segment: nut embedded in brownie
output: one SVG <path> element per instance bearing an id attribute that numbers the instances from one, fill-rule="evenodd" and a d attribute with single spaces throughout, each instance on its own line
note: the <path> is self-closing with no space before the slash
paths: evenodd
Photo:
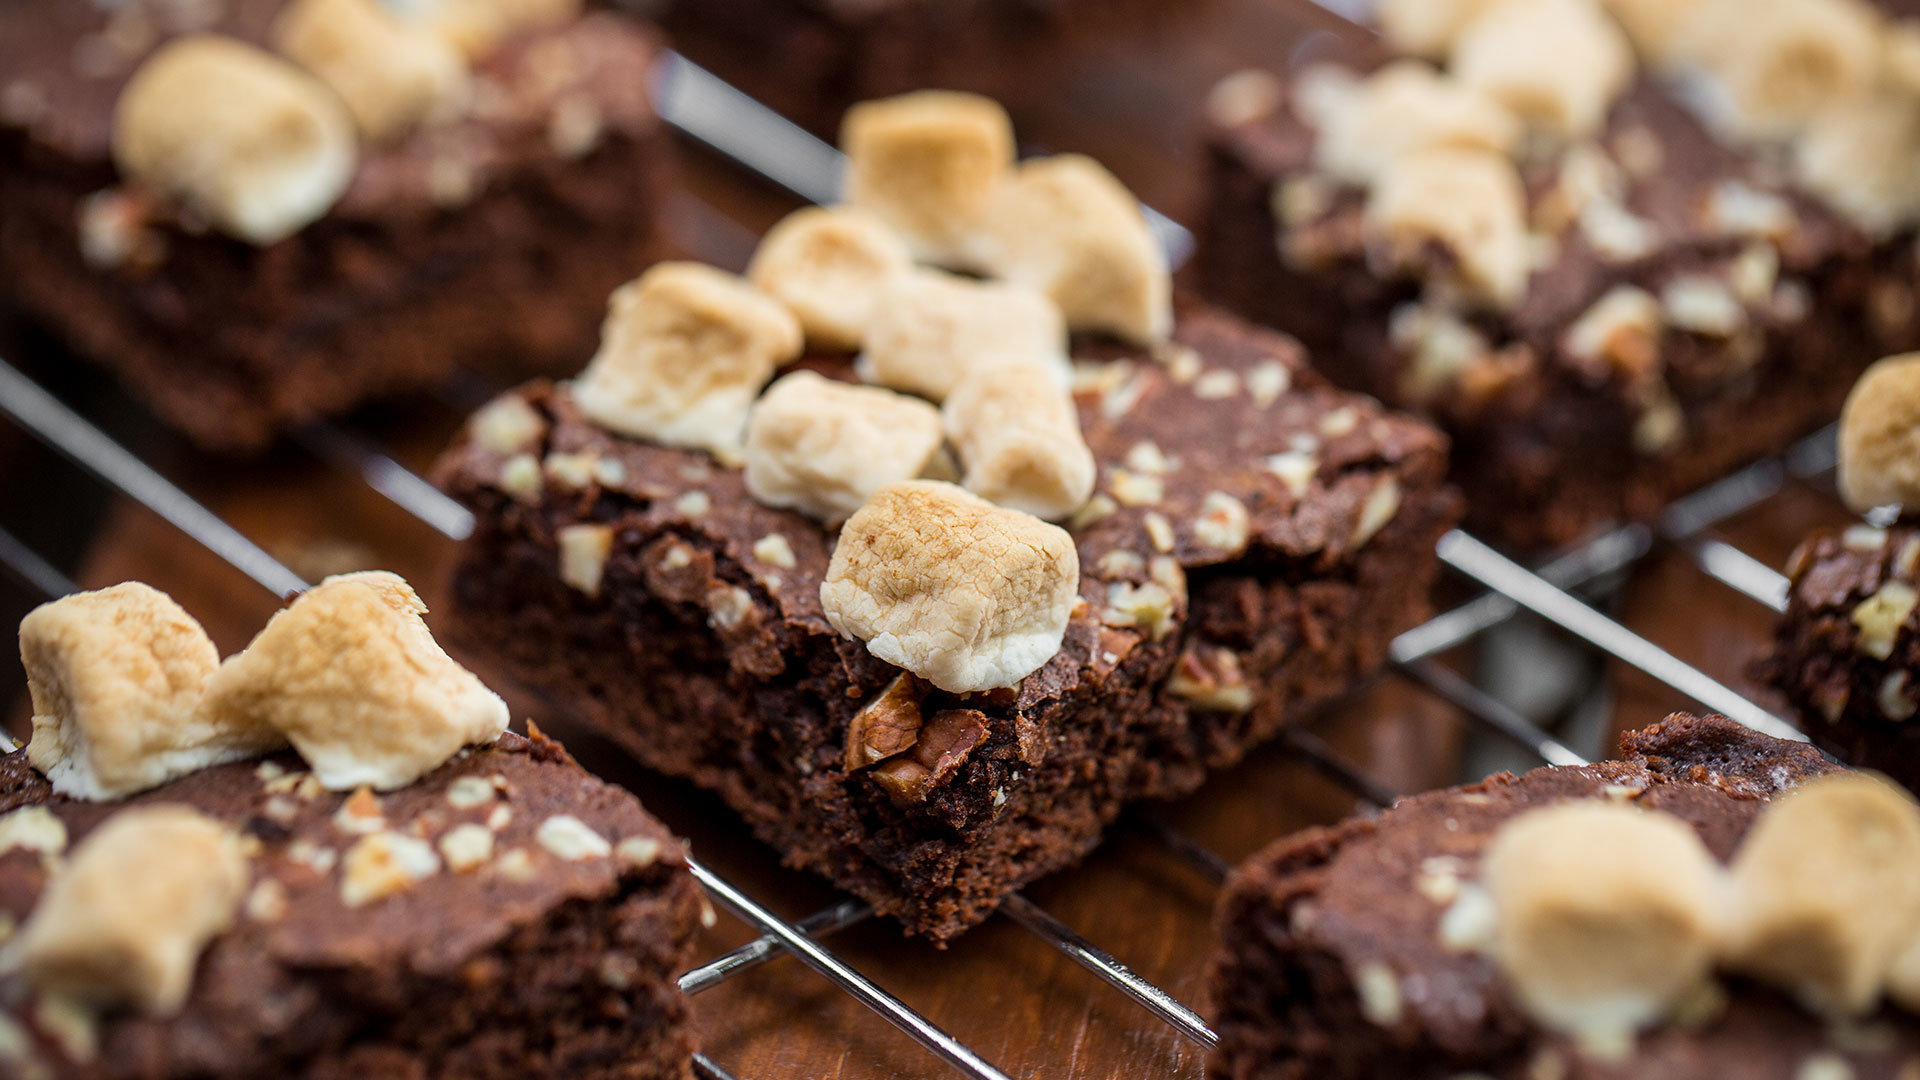
<path id="1" fill-rule="evenodd" d="M 1403 56 L 1368 74 L 1316 66 L 1285 84 L 1261 71 L 1223 81 L 1211 102 L 1209 205 L 1197 258 L 1210 297 L 1299 337 L 1334 380 L 1434 417 L 1455 439 L 1454 461 L 1474 527 L 1523 549 L 1565 543 L 1609 521 L 1650 516 L 1668 501 L 1829 421 L 1853 379 L 1875 356 L 1920 344 L 1912 235 L 1920 207 L 1908 178 L 1920 156 L 1920 84 L 1908 48 L 1920 23 L 1894 22 L 1851 0 L 1653 4 L 1582 0 L 1482 5 L 1410 1 L 1381 8 L 1387 43 Z"/>
<path id="2" fill-rule="evenodd" d="M 658 52 L 652 33 L 628 18 L 579 12 L 573 0 L 520 4 L 433 3 L 390 8 L 374 0 L 239 0 L 215 6 L 211 24 L 194 14 L 204 7 L 140 0 L 108 6 L 20 0 L 0 15 L 0 297 L 118 375 L 164 419 L 211 449 L 256 449 L 287 427 L 439 381 L 458 365 L 505 366 L 515 376 L 575 363 L 589 352 L 604 295 L 658 255 L 655 222 L 671 145 L 647 98 L 646 72 Z"/>
<path id="3" fill-rule="evenodd" d="M 369 572 L 329 578 L 276 615 L 246 650 L 223 661 L 199 624 L 160 591 L 130 583 L 45 604 L 22 621 L 21 647 L 34 703 L 34 736 L 25 749 L 0 757 L 0 919 L 10 931 L 0 959 L 0 1072 L 19 1077 L 611 1077 L 680 1080 L 691 1075 L 685 1001 L 675 983 L 706 909 L 676 840 L 628 794 L 587 775 L 555 741 L 506 733 L 507 706 L 434 644 L 417 597 L 398 576 Z"/>
<path id="4" fill-rule="evenodd" d="M 575 382 L 530 385 L 485 407 L 437 468 L 438 481 L 477 515 L 453 585 L 457 632 L 652 766 L 715 789 L 791 862 L 822 873 L 920 934 L 942 942 L 986 917 L 1011 889 L 1080 858 L 1128 801 L 1181 794 L 1378 667 L 1391 637 L 1425 615 L 1436 540 L 1459 516 L 1437 432 L 1323 383 L 1295 344 L 1189 300 L 1176 301 L 1137 204 L 1104 169 L 1079 157 L 1014 164 L 1006 116 L 984 99 L 922 93 L 864 106 L 850 117 L 849 207 L 800 211 L 769 234 L 744 280 L 691 264 L 664 264 L 615 294 L 601 352 Z M 970 278 L 911 262 L 914 254 L 984 275 Z"/>
<path id="5" fill-rule="evenodd" d="M 1218 914 L 1222 943 L 1213 974 L 1213 1019 L 1221 1037 L 1209 1073 L 1222 1078 L 1522 1078 L 1901 1077 L 1920 1059 L 1920 943 L 1913 934 L 1920 912 L 1920 807 L 1894 785 L 1831 765 L 1809 746 L 1761 737 L 1722 718 L 1679 715 L 1623 739 L 1622 760 L 1498 776 L 1475 786 L 1408 797 L 1381 815 L 1290 837 L 1257 856 L 1232 877 Z"/>

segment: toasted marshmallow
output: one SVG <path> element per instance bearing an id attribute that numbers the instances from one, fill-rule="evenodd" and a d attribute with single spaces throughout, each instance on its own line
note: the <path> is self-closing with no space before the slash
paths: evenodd
<path id="1" fill-rule="evenodd" d="M 755 286 L 786 305 L 797 317 L 808 341 L 825 348 L 858 350 L 864 343 L 885 283 L 912 267 L 912 255 L 903 239 L 873 214 L 851 207 L 829 208 L 811 207 L 798 210 L 774 226 L 762 240 L 748 268 L 747 277 Z"/>
<path id="2" fill-rule="evenodd" d="M 923 401 L 885 389 L 839 383 L 809 371 L 796 371 L 777 380 L 754 406 L 748 424 L 744 481 L 749 494 L 766 505 L 792 509 L 830 523 L 842 521 L 859 509 L 885 484 L 922 477 L 943 450 L 940 411 Z"/>
<path id="3" fill-rule="evenodd" d="M 1522 131 L 1518 120 L 1506 108 L 1482 92 L 1443 75 L 1420 61 L 1403 60 L 1388 65 L 1358 84 L 1353 94 L 1341 96 L 1323 119 L 1315 147 L 1316 165 L 1336 177 L 1357 184 L 1371 184 L 1400 154 L 1439 146 L 1479 149 L 1503 155 L 1512 152 Z"/>
<path id="4" fill-rule="evenodd" d="M 386 0 L 398 16 L 411 23 L 430 29 L 452 43 L 469 58 L 477 58 L 493 51 L 508 39 L 531 30 L 560 23 L 577 16 L 582 8 L 582 0 Z"/>
<path id="5" fill-rule="evenodd" d="M 1056 372 L 1064 385 L 1069 373 L 1066 329 L 1059 310 L 1044 295 L 1023 286 L 994 282 L 983 282 L 930 270 L 915 270 L 892 278 L 882 289 L 857 370 L 863 379 L 942 402 L 973 367 L 987 363 L 1026 362 Z"/>
<path id="6" fill-rule="evenodd" d="M 324 82 L 345 103 L 364 135 L 373 140 L 387 140 L 426 120 L 451 115 L 468 99 L 469 75 L 463 55 L 441 35 L 395 18 L 379 0 L 296 0 L 278 15 L 270 31 L 275 48 Z"/>
<path id="7" fill-rule="evenodd" d="M 1457 80 L 1505 106 L 1531 128 L 1562 139 L 1582 139 L 1600 131 L 1613 104 L 1632 79 L 1635 65 L 1633 50 L 1623 31 L 1590 0 L 1531 0 L 1499 6 L 1473 22 L 1455 43 L 1450 69 Z"/>
<path id="8" fill-rule="evenodd" d="M 352 115 L 331 90 L 287 61 L 239 41 L 213 35 L 191 35 L 161 46 L 142 64 L 121 92 L 113 120 L 112 151 L 120 172 L 166 198 L 177 200 L 224 232 L 253 244 L 273 244 L 324 216 L 345 191 L 354 174 L 358 148 Z"/>
<path id="9" fill-rule="evenodd" d="M 1484 300 L 1498 307 L 1511 307 L 1523 297 L 1531 270 L 1523 191 L 1517 170 L 1509 160 L 1484 151 L 1437 147 L 1400 156 L 1371 191 L 1364 219 L 1370 238 L 1392 264 L 1420 266 L 1429 245 L 1437 245 L 1451 257 L 1463 285 Z"/>
<path id="10" fill-rule="evenodd" d="M 694 262 L 661 263 L 613 293 L 599 351 L 573 387 L 574 400 L 589 419 L 614 432 L 663 444 L 727 452 L 738 450 L 746 416 L 756 395 L 778 366 L 799 356 L 804 342 L 800 324 L 784 306 L 734 275 Z"/>
<path id="11" fill-rule="evenodd" d="M 1839 429 L 1838 486 L 1845 502 L 1858 513 L 1889 504 L 1920 509 L 1920 352 L 1884 358 L 1870 367 L 1855 384 L 1844 405 Z"/>
<path id="12" fill-rule="evenodd" d="M 1686 19 L 1675 51 L 1690 72 L 1695 92 L 1708 120 L 1724 134 L 1737 139 L 1774 139 L 1798 134 L 1823 117 L 1860 99 L 1879 79 L 1883 19 L 1862 0 L 1700 0 Z"/>
<path id="13" fill-rule="evenodd" d="M 185 806 L 151 805 L 122 810 L 95 829 L 52 876 L 7 957 L 37 990 L 105 1005 L 130 1005 L 158 1017 L 177 1013 L 189 995 L 198 958 L 210 940 L 229 927 L 248 886 L 249 870 L 237 833 Z"/>
<path id="14" fill-rule="evenodd" d="M 213 717 L 200 709 L 205 686 L 219 664 L 218 651 L 202 627 L 167 595 L 138 582 L 54 600 L 30 612 L 20 625 L 20 647 L 32 698 L 34 731 L 27 758 L 62 795 L 91 800 L 119 799 L 214 764 L 251 757 L 283 744 L 281 737 L 269 727 L 247 717 Z"/>
<path id="15" fill-rule="evenodd" d="M 901 234 L 918 260 L 960 268 L 974 268 L 973 238 L 994 192 L 1006 181 L 1013 162 L 1014 140 L 1010 118 L 998 103 L 977 95 L 927 90 L 855 105 L 847 112 L 841 131 L 841 145 L 847 156 L 844 198 L 849 203 L 866 209 Z"/>
<path id="16" fill-rule="evenodd" d="M 326 580 L 275 615 L 245 650 L 223 663 L 207 684 L 207 707 L 216 717 L 270 725 L 285 735 L 327 789 L 348 790 L 364 785 L 383 790 L 399 788 L 438 767 L 465 746 L 490 744 L 508 725 L 507 705 L 438 647 L 420 615 L 425 610 L 403 581 L 392 575 L 354 574 Z"/>
<path id="17" fill-rule="evenodd" d="M 1107 170 L 1092 159 L 1078 155 L 1063 155 L 1024 162 L 990 201 L 982 242 L 987 268 L 1000 277 L 1042 292 L 1057 305 L 1072 330 L 1106 333 L 1134 343 L 1151 344 L 1166 340 L 1172 325 L 1171 280 L 1166 256 L 1149 228 L 1138 200 Z"/>
<path id="18" fill-rule="evenodd" d="M 1793 168 L 1798 181 L 1866 232 L 1882 236 L 1920 219 L 1920 193 L 1912 179 L 1920 167 L 1920 101 L 1906 94 L 1885 94 L 1854 100 L 1825 111 L 1793 144 Z"/>
<path id="19" fill-rule="evenodd" d="M 1733 902 L 1722 963 L 1784 988 L 1815 1010 L 1832 1015 L 1860 1015 L 1876 1006 L 1897 950 L 1920 923 L 1920 806 L 1892 784 L 1862 774 L 1844 773 L 1815 778 L 1776 800 L 1751 828 L 1732 862 Z"/>
<path id="20" fill-rule="evenodd" d="M 1435 59 L 1447 56 L 1461 33 L 1483 13 L 1503 4 L 1509 0 L 1382 0 L 1375 10 L 1375 17 L 1388 43 L 1398 53 Z"/>
<path id="21" fill-rule="evenodd" d="M 820 592 L 824 612 L 835 629 L 865 642 L 870 653 L 950 692 L 961 693 L 1013 686 L 1057 654 L 1078 595 L 1079 566 L 1076 547 L 1067 533 L 1032 516 L 996 506 L 954 485 L 933 481 L 911 481 L 885 486 L 843 527 Z"/>
<path id="22" fill-rule="evenodd" d="M 999 505 L 1057 522 L 1071 517 L 1091 497 L 1097 468 L 1081 431 L 1073 398 L 1047 370 L 1030 364 L 983 364 L 973 369 L 947 399 L 942 410 L 946 428 L 960 454 L 966 488 Z"/>
<path id="23" fill-rule="evenodd" d="M 1602 5 L 1623 27 L 1639 52 L 1654 66 L 1666 65 L 1676 59 L 1676 51 L 1683 43 L 1688 21 L 1707 0 L 1601 0 Z"/>
<path id="24" fill-rule="evenodd" d="M 1614 802 L 1587 800 L 1562 803 L 1517 816 L 1498 831 L 1484 858 L 1484 884 L 1497 912 L 1492 955 L 1528 1013 L 1551 1028 L 1598 1042 L 1611 1041 L 1659 1021 L 1709 974 L 1722 892 L 1721 870 L 1691 827 L 1673 817 Z"/>

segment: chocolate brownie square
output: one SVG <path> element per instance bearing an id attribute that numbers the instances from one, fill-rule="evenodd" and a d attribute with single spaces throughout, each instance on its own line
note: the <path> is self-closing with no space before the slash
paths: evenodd
<path id="1" fill-rule="evenodd" d="M 242 0 L 209 6 L 143 0 L 110 6 L 23 0 L 0 9 L 0 297 L 118 375 L 163 418 L 209 449 L 254 450 L 285 429 L 378 397 L 426 387 L 467 363 L 527 374 L 588 355 L 605 294 L 657 255 L 656 221 L 670 157 L 669 139 L 648 100 L 648 75 L 659 49 L 651 31 L 625 16 L 564 14 L 495 39 L 467 27 L 456 50 L 360 0 Z M 336 202 L 298 230 L 236 230 L 153 178 L 126 175 L 129 154 L 162 173 L 195 169 L 188 155 L 126 150 L 115 113 L 135 72 L 190 34 L 201 45 L 213 39 L 277 44 L 338 75 L 325 87 L 262 52 L 248 54 L 253 72 L 270 65 L 265 90 L 292 90 L 330 133 L 339 108 L 323 99 L 337 85 L 362 133 Z M 295 7 L 313 8 L 304 48 L 276 19 Z M 251 151 L 240 145 L 219 168 L 243 173 Z M 233 104 L 216 91 L 193 106 L 210 114 Z M 257 78 L 226 98 L 259 100 Z M 412 80 L 438 79 L 435 101 Z M 257 137 L 272 152 L 270 123 Z M 225 182 L 199 174 L 201 188 Z"/>

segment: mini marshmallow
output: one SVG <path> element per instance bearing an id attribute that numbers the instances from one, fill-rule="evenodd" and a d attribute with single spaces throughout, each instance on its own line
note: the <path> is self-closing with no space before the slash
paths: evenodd
<path id="1" fill-rule="evenodd" d="M 1438 245 L 1450 255 L 1463 284 L 1487 302 L 1508 308 L 1522 299 L 1531 271 L 1523 189 L 1517 170 L 1508 159 L 1483 151 L 1436 147 L 1403 155 L 1395 160 L 1372 191 L 1365 212 L 1366 231 L 1394 265 L 1417 265 L 1426 255 L 1428 245 Z"/>
<path id="2" fill-rule="evenodd" d="M 1530 0 L 1501 5 L 1473 22 L 1454 44 L 1450 69 L 1457 80 L 1505 106 L 1531 128 L 1562 139 L 1582 139 L 1600 131 L 1616 99 L 1634 77 L 1633 49 L 1621 29 L 1589 0 Z"/>
<path id="3" fill-rule="evenodd" d="M 1498 914 L 1491 953 L 1525 1010 L 1547 1026 L 1597 1042 L 1610 1042 L 1662 1019 L 1687 992 L 1698 987 L 1710 972 L 1722 884 L 1720 868 L 1691 827 L 1674 817 L 1611 801 L 1584 800 L 1562 803 L 1523 814 L 1499 829 L 1482 863 L 1484 884 Z"/>
<path id="4" fill-rule="evenodd" d="M 1024 162 L 992 198 L 981 241 L 987 267 L 1000 278 L 1041 291 L 1057 305 L 1072 330 L 1110 334 L 1141 345 L 1166 341 L 1172 325 L 1171 278 L 1166 256 L 1149 228 L 1139 202 L 1105 167 L 1081 155 L 1061 155 Z"/>
<path id="5" fill-rule="evenodd" d="M 469 58 L 477 58 L 493 51 L 509 38 L 539 27 L 554 25 L 577 16 L 582 8 L 582 0 L 383 0 L 404 20 L 431 30 L 451 42 Z"/>
<path id="6" fill-rule="evenodd" d="M 775 225 L 762 240 L 748 268 L 747 277 L 755 286 L 786 305 L 797 317 L 808 341 L 825 348 L 857 350 L 864 344 L 885 282 L 911 268 L 913 258 L 904 240 L 872 214 L 852 207 L 829 208 L 811 207 L 797 211 Z"/>
<path id="7" fill-rule="evenodd" d="M 844 197 L 848 203 L 867 209 L 901 234 L 918 260 L 960 268 L 974 267 L 973 237 L 993 193 L 1007 178 L 1013 162 L 1014 140 L 1010 118 L 998 103 L 977 95 L 927 90 L 855 105 L 847 111 L 841 131 L 841 146 L 847 156 Z"/>
<path id="8" fill-rule="evenodd" d="M 1776 800 L 1751 828 L 1731 864 L 1733 891 L 1722 964 L 1792 991 L 1806 1006 L 1830 1015 L 1857 1016 L 1875 1008 L 1896 950 L 1920 922 L 1920 806 L 1892 784 L 1862 774 L 1844 773 L 1815 778 Z"/>
<path id="9" fill-rule="evenodd" d="M 140 583 L 126 583 L 99 591 L 79 593 L 43 605 L 28 614 L 20 625 L 20 648 L 32 698 L 34 735 L 27 748 L 28 759 L 62 795 L 91 800 L 120 799 L 205 767 L 262 754 L 283 744 L 277 732 L 249 717 L 213 717 L 200 709 L 204 688 L 220 662 L 217 649 L 201 626 L 166 594 Z"/>
<path id="10" fill-rule="evenodd" d="M 1480 149 L 1503 155 L 1512 152 L 1521 134 L 1520 122 L 1503 106 L 1480 91 L 1446 77 L 1421 61 L 1403 60 L 1390 64 L 1358 84 L 1353 94 L 1340 99 L 1323 120 L 1315 148 L 1316 164 L 1328 173 L 1355 184 L 1371 184 L 1401 153 L 1441 146 Z"/>
<path id="11" fill-rule="evenodd" d="M 1736 139 L 1772 139 L 1798 134 L 1835 109 L 1857 101 L 1878 76 L 1883 19 L 1861 0 L 1700 0 L 1686 19 L 1675 49 L 1691 77 L 1697 99 L 1716 128 Z"/>
<path id="12" fill-rule="evenodd" d="M 778 366 L 799 356 L 804 342 L 800 324 L 784 306 L 736 276 L 695 262 L 661 263 L 613 293 L 599 351 L 573 387 L 574 400 L 589 419 L 614 432 L 670 445 L 728 452 L 738 449 L 746 416 L 756 395 Z"/>
<path id="13" fill-rule="evenodd" d="M 1863 374 L 1849 394 L 1842 411 L 1839 434 L 1838 485 L 1845 502 L 1860 514 L 1879 506 L 1893 504 L 1920 509 L 1920 353 L 1910 353 L 1879 360 Z"/>
<path id="14" fill-rule="evenodd" d="M 345 191 L 355 172 L 357 145 L 353 119 L 344 104 L 325 85 L 279 57 L 233 39 L 203 34 L 179 38 L 157 49 L 134 74 L 120 94 L 113 121 L 112 150 L 120 173 L 206 217 L 218 229 L 256 245 L 273 244 L 324 216 Z"/>
<path id="15" fill-rule="evenodd" d="M 207 684 L 207 707 L 215 716 L 269 724 L 284 734 L 328 790 L 348 790 L 364 785 L 384 791 L 402 787 L 439 766 L 465 746 L 491 744 L 508 725 L 507 705 L 441 649 L 423 622 L 417 598 L 394 575 L 353 575 L 327 579 L 275 615 L 244 651 L 224 662 Z"/>
<path id="16" fill-rule="evenodd" d="M 151 805 L 123 810 L 99 826 L 74 851 L 69 862 L 53 874 L 7 957 L 37 990 L 106 1005 L 132 1005 L 155 1017 L 177 1014 L 189 994 L 199 957 L 207 943 L 230 926 L 247 888 L 250 871 L 237 833 L 185 806 Z"/>
<path id="17" fill-rule="evenodd" d="M 363 134 L 374 140 L 390 139 L 423 120 L 449 115 L 467 100 L 470 79 L 463 55 L 441 35 L 395 18 L 379 0 L 295 0 L 276 17 L 270 34 L 275 48 L 329 86 L 348 107 Z"/>
<path id="18" fill-rule="evenodd" d="M 1067 533 L 1032 516 L 996 506 L 954 485 L 933 481 L 911 481 L 884 486 L 843 528 L 819 593 L 824 611 L 835 630 L 865 642 L 870 653 L 950 692 L 961 693 L 1013 686 L 1057 654 L 1078 595 L 1079 567 L 1076 547 Z"/>
<path id="19" fill-rule="evenodd" d="M 1032 364 L 1056 373 L 1064 386 L 1070 374 L 1067 358 L 1067 331 L 1059 310 L 1043 294 L 1019 285 L 979 281 L 931 270 L 916 270 L 894 277 L 881 289 L 865 349 L 856 367 L 863 379 L 940 402 L 953 391 L 972 367 L 985 363 L 1016 362 Z"/>
<path id="20" fill-rule="evenodd" d="M 1510 0 L 1381 0 L 1374 13 L 1386 41 L 1398 53 L 1434 59 L 1445 57 L 1449 53 L 1458 37 L 1482 14 Z"/>
<path id="21" fill-rule="evenodd" d="M 957 449 L 964 470 L 963 486 L 999 505 L 1057 522 L 1070 517 L 1090 498 L 1096 478 L 1096 464 L 1081 431 L 1073 398 L 1047 371 L 1031 364 L 986 364 L 971 371 L 944 403 L 943 413 L 946 429 Z"/>
<path id="22" fill-rule="evenodd" d="M 885 389 L 836 382 L 809 371 L 796 371 L 777 380 L 753 407 L 748 424 L 744 481 L 750 496 L 767 505 L 792 509 L 830 523 L 842 521 L 859 509 L 885 484 L 922 477 L 943 449 L 940 411 L 923 401 Z"/>
<path id="23" fill-rule="evenodd" d="M 1862 229 L 1881 237 L 1913 222 L 1920 214 L 1920 194 L 1912 180 L 1920 165 L 1920 102 L 1905 94 L 1886 94 L 1851 100 L 1824 111 L 1792 145 L 1792 164 L 1796 180 Z"/>
<path id="24" fill-rule="evenodd" d="M 1664 65 L 1675 59 L 1676 50 L 1682 41 L 1688 21 L 1706 0 L 1601 0 L 1602 7 L 1623 27 L 1636 48 L 1654 66 Z"/>

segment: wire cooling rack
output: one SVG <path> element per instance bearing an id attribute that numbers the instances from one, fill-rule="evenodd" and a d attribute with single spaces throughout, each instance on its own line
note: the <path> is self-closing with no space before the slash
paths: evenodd
<path id="1" fill-rule="evenodd" d="M 1715 526 L 1800 482 L 1821 483 L 1833 464 L 1833 432 L 1829 428 L 1670 505 L 1655 522 L 1615 527 L 1534 568 L 1523 567 L 1463 530 L 1446 533 L 1437 546 L 1440 560 L 1483 592 L 1395 638 L 1390 649 L 1391 668 L 1546 765 L 1581 765 L 1585 759 L 1539 726 L 1435 659 L 1528 611 L 1570 633 L 1594 653 L 1629 664 L 1703 706 L 1773 736 L 1802 738 L 1783 720 L 1584 602 L 1574 591 L 1630 567 L 1664 544 L 1684 552 L 1712 580 L 1777 609 L 1785 605 L 1786 583 L 1781 574 L 1714 534 Z M 277 598 L 308 587 L 301 576 L 80 413 L 9 364 L 0 360 L 0 414 L 113 490 L 146 508 Z M 845 898 L 799 920 L 786 921 L 697 858 L 689 866 L 712 898 L 760 936 L 681 975 L 681 989 L 697 996 L 780 956 L 790 955 L 897 1027 L 960 1074 L 980 1080 L 1001 1080 L 1008 1075 L 825 945 L 824 939 L 873 916 L 865 903 Z M 669 55 L 658 95 L 663 115 L 678 128 L 812 201 L 830 201 L 838 190 L 839 154 L 681 57 Z M 357 477 L 449 541 L 464 539 L 474 526 L 471 515 L 354 428 L 322 423 L 300 431 L 294 441 L 322 460 Z M 1216 1039 L 1202 1015 L 1018 892 L 1002 903 L 1000 912 L 1202 1048 Z M 1289 750 L 1366 802 L 1385 807 L 1397 796 L 1308 731 L 1294 728 L 1281 736 Z M 43 597 L 66 595 L 79 587 L 40 554 L 0 527 L 0 564 Z M 1165 853 L 1218 885 L 1230 870 L 1226 860 L 1161 820 L 1136 812 L 1134 819 Z M 1177 263 L 1191 248 L 1188 233 L 1169 219 L 1153 214 L 1153 225 Z M 695 1067 L 708 1078 L 731 1078 L 724 1066 L 700 1055 Z"/>

